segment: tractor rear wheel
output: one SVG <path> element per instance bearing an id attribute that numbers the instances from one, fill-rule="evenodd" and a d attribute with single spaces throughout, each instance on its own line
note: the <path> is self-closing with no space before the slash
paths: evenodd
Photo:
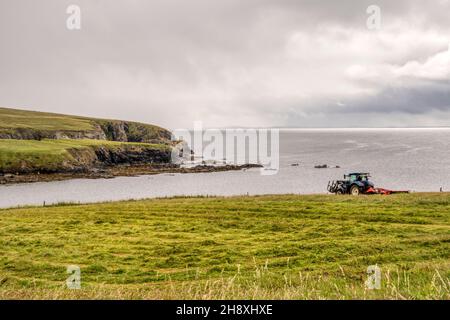
<path id="1" fill-rule="evenodd" d="M 360 190 L 358 186 L 357 185 L 353 185 L 350 190 L 350 194 L 354 196 L 358 196 L 360 194 Z"/>

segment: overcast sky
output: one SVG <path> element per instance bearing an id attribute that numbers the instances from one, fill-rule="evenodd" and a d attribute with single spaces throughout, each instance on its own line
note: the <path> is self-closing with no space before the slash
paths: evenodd
<path id="1" fill-rule="evenodd" d="M 132 120 L 158 124 L 171 129 L 192 127 L 193 121 L 200 120 L 208 127 L 242 126 L 325 127 L 450 126 L 450 0 L 367 1 L 262 0 L 0 0 L 0 106 Z M 81 30 L 66 29 L 67 8 L 71 3 L 81 7 Z M 371 3 L 381 7 L 381 29 L 368 30 L 366 9 Z"/>

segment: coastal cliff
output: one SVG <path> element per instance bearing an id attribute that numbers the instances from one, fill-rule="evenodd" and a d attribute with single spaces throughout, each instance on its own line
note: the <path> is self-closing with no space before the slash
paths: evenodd
<path id="1" fill-rule="evenodd" d="M 110 166 L 125 164 L 131 165 L 138 164 L 169 164 L 171 151 L 171 132 L 163 128 L 153 125 L 128 121 L 100 119 L 14 109 L 0 108 L 0 174 L 19 174 L 87 172 Z"/>
<path id="2" fill-rule="evenodd" d="M 238 170 L 246 168 L 261 167 L 255 164 L 215 166 L 203 164 L 190 168 L 185 168 L 171 162 L 171 155 L 174 144 L 171 140 L 171 132 L 163 128 L 153 125 L 128 121 L 99 119 L 14 109 L 0 108 L 0 184 L 59 180 L 77 178 L 107 178 L 115 176 L 124 176 L 148 174 L 155 174 L 163 172 L 181 173 Z"/>

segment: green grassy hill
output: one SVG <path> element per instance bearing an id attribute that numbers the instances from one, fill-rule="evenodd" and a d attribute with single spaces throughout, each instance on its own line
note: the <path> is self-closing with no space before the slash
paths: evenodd
<path id="1" fill-rule="evenodd" d="M 387 196 L 297 196 L 293 195 L 220 198 L 177 198 L 81 205 L 67 205 L 0 210 L 0 298 L 48 298 L 53 299 L 84 298 L 213 299 L 379 299 L 450 299 L 450 193 L 434 194 L 411 194 Z M 67 265 L 78 265 L 81 269 L 82 290 L 70 290 L 65 287 Z M 367 267 L 376 264 L 382 269 L 381 290 L 367 290 L 365 284 Z"/>
<path id="2" fill-rule="evenodd" d="M 32 111 L 4 108 L 0 108 L 0 130 L 5 131 L 9 129 L 13 129 L 24 128 L 33 129 L 37 131 L 46 131 L 44 130 L 53 131 L 61 130 L 76 131 L 83 131 L 94 130 L 93 123 L 90 119 L 58 114 Z"/>
<path id="3" fill-rule="evenodd" d="M 88 139 L 98 139 L 127 142 L 168 143 L 171 137 L 171 133 L 167 130 L 154 125 L 140 123 L 128 121 L 100 119 L 49 113 L 23 110 L 4 108 L 0 108 L 0 139 L 35 139 L 37 140 L 46 138 L 51 139 L 65 138 Z"/>

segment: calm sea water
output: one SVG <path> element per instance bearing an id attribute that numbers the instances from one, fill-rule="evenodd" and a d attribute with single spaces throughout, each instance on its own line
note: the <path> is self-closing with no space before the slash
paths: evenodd
<path id="1" fill-rule="evenodd" d="M 300 194 L 325 193 L 328 180 L 341 179 L 344 173 L 361 171 L 370 172 L 376 186 L 394 189 L 403 189 L 415 191 L 438 191 L 441 187 L 446 191 L 450 191 L 450 128 L 448 129 L 340 129 L 286 130 L 280 131 L 280 169 L 277 174 L 269 176 L 260 175 L 259 169 L 241 171 L 188 174 L 167 174 L 133 177 L 119 177 L 112 179 L 77 179 L 65 181 L 0 186 L 0 207 L 9 207 L 23 205 L 64 202 L 91 202 L 185 195 L 205 195 L 278 194 L 289 193 Z M 327 164 L 341 168 L 314 169 L 316 164 Z M 291 165 L 299 162 L 298 166 Z"/>

